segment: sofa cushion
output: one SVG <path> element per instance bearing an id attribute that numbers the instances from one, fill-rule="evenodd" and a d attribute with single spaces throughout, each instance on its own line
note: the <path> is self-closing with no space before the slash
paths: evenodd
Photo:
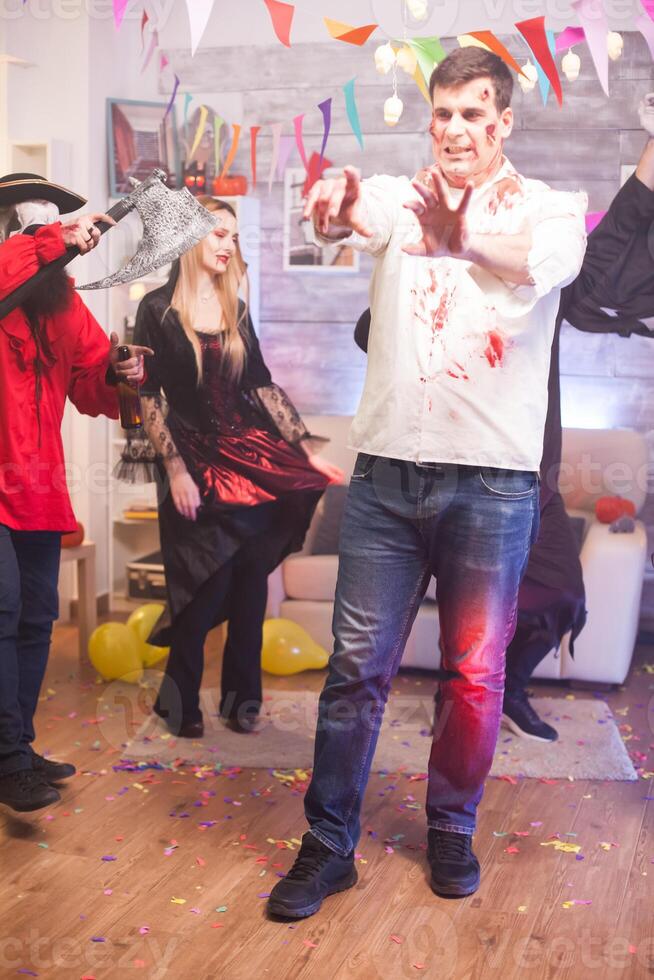
<path id="1" fill-rule="evenodd" d="M 334 555 L 338 554 L 340 532 L 348 489 L 345 485 L 328 486 L 324 494 L 314 519 L 315 523 L 311 546 L 311 555 Z"/>
<path id="2" fill-rule="evenodd" d="M 282 568 L 284 591 L 287 598 L 330 602 L 334 601 L 338 568 L 338 556 L 334 554 L 328 555 L 313 555 L 291 556 L 284 561 Z"/>

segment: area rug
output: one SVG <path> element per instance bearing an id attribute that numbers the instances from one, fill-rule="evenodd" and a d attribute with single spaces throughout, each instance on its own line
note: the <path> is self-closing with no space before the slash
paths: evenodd
<path id="1" fill-rule="evenodd" d="M 123 747 L 125 758 L 141 761 L 151 760 L 166 764 L 182 759 L 195 764 L 284 769 L 306 769 L 312 766 L 318 695 L 312 692 L 272 691 L 266 693 L 260 723 L 256 732 L 245 735 L 231 732 L 217 716 L 218 691 L 208 690 L 201 696 L 206 736 L 197 741 L 172 737 L 157 716 L 149 716 L 132 740 Z M 637 780 L 637 775 L 620 736 L 614 717 L 605 702 L 592 699 L 535 698 L 532 703 L 539 715 L 559 731 L 559 740 L 554 743 L 542 743 L 516 736 L 505 729 L 501 729 L 491 775 L 540 778 L 565 778 L 603 780 Z M 425 773 L 430 749 L 433 702 L 430 697 L 397 696 L 391 698 L 387 707 L 373 764 L 373 771 L 402 771 L 412 774 Z"/>

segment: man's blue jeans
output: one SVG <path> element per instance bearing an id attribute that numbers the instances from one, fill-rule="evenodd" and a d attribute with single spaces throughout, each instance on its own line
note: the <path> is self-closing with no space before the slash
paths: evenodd
<path id="1" fill-rule="evenodd" d="M 58 615 L 58 575 L 60 558 L 61 534 L 57 532 L 37 531 L 14 531 L 0 523 L 0 776 L 31 767 L 31 743 L 34 739 L 33 719 L 47 662 L 53 623 Z"/>
<path id="2" fill-rule="evenodd" d="M 335 645 L 319 707 L 313 778 L 305 799 L 305 811 L 312 833 L 333 850 L 347 856 L 360 837 L 360 811 L 385 706 L 409 634 L 431 575 L 436 577 L 444 679 L 440 685 L 431 753 L 426 811 L 429 827 L 473 834 L 476 812 L 491 765 L 499 729 L 504 685 L 505 652 L 515 630 L 518 589 L 538 527 L 539 482 L 537 473 L 440 464 L 419 465 L 360 453 L 350 485 L 341 534 L 338 577 L 333 624 Z"/>

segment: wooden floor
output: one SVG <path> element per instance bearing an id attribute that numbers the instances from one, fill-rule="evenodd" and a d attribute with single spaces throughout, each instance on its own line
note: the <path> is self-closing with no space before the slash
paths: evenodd
<path id="1" fill-rule="evenodd" d="M 265 896 L 295 856 L 286 845 L 303 834 L 302 785 L 289 785 L 267 770 L 201 774 L 190 771 L 118 771 L 125 741 L 146 710 L 136 687 L 98 685 L 93 673 L 77 673 L 75 628 L 57 628 L 51 662 L 37 718 L 38 748 L 74 762 L 81 772 L 65 786 L 60 804 L 27 817 L 0 810 L 0 977 L 147 978 L 247 980 L 258 977 L 357 980 L 422 977 L 433 978 L 632 978 L 654 976 L 654 780 L 614 783 L 489 780 L 482 805 L 475 847 L 483 868 L 479 893 L 461 902 L 434 897 L 426 878 L 424 810 L 425 784 L 400 774 L 371 776 L 358 858 L 359 885 L 327 901 L 318 915 L 296 925 L 267 921 Z M 640 649 L 625 689 L 606 696 L 619 718 L 637 765 L 646 773 L 654 769 L 654 677 L 643 666 L 654 659 L 653 648 Z M 430 692 L 435 684 L 426 674 L 398 678 L 395 690 Z M 321 687 L 321 673 L 280 679 L 280 686 Z M 555 834 L 581 847 L 580 855 L 539 845 Z M 216 687 L 219 639 L 214 638 L 207 683 Z M 564 688 L 539 686 L 539 692 L 570 693 Z"/>

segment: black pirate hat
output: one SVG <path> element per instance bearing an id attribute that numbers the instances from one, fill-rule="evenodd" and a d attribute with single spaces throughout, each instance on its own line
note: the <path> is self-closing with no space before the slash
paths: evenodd
<path id="1" fill-rule="evenodd" d="M 15 173 L 0 177 L 0 208 L 10 207 L 31 200 L 46 200 L 56 205 L 61 215 L 78 210 L 86 203 L 86 199 L 79 195 L 47 180 L 39 175 L 28 173 Z"/>

